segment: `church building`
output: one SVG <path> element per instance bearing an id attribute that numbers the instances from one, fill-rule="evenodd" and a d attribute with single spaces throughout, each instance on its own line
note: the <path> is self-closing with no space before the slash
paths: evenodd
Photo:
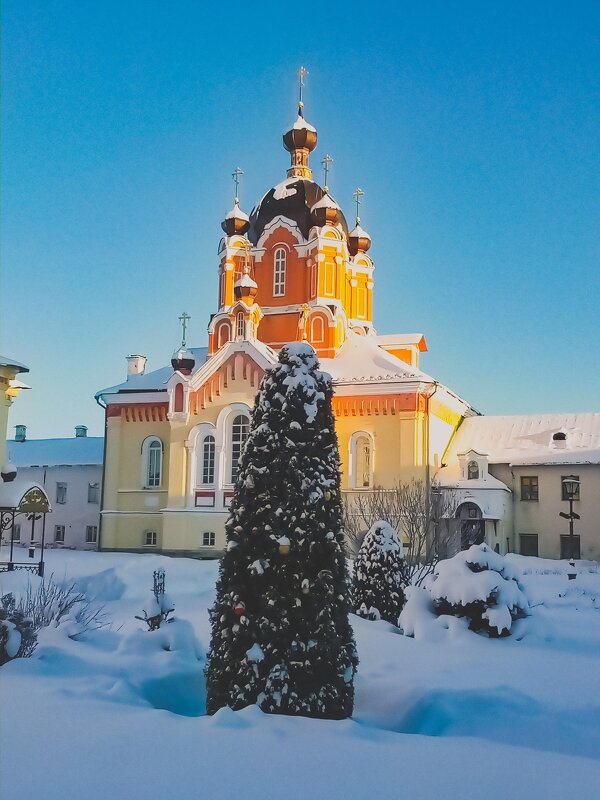
<path id="1" fill-rule="evenodd" d="M 128 356 L 126 380 L 96 394 L 106 413 L 106 453 L 99 549 L 160 552 L 212 557 L 222 552 L 225 544 L 224 525 L 233 493 L 240 454 L 249 431 L 251 409 L 263 374 L 277 361 L 277 353 L 285 343 L 305 340 L 315 348 L 323 370 L 333 375 L 334 410 L 342 464 L 342 489 L 347 496 L 414 478 L 431 479 L 460 421 L 477 413 L 463 399 L 420 369 L 420 357 L 427 349 L 422 333 L 377 334 L 373 318 L 374 268 L 369 234 L 361 227 L 358 213 L 361 190 L 356 190 L 357 216 L 352 228 L 327 186 L 315 182 L 309 160 L 317 145 L 317 130 L 305 120 L 301 99 L 297 119 L 283 135 L 283 146 L 292 159 L 284 180 L 267 191 L 248 216 L 240 207 L 237 191 L 233 207 L 221 224 L 223 234 L 218 249 L 218 287 L 206 347 L 190 347 L 186 341 L 187 314 L 182 314 L 183 338 L 169 365 L 148 371 L 144 355 Z"/>

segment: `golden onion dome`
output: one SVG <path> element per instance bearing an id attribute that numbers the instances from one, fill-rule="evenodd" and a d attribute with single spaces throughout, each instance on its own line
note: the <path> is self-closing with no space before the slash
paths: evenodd
<path id="1" fill-rule="evenodd" d="M 311 208 L 311 220 L 314 225 L 321 227 L 328 224 L 335 225 L 340 222 L 342 215 L 340 207 L 326 190 L 323 195 Z"/>
<path id="2" fill-rule="evenodd" d="M 357 222 L 353 230 L 348 235 L 348 248 L 350 255 L 354 256 L 359 252 L 367 252 L 371 245 L 371 236 L 359 225 L 359 220 L 357 217 Z"/>
<path id="3" fill-rule="evenodd" d="M 300 108 L 297 118 L 291 128 L 283 133 L 283 141 L 285 149 L 290 153 L 300 149 L 307 150 L 311 152 L 315 149 L 317 142 L 317 130 L 305 120 L 302 113 L 302 109 Z"/>
<path id="4" fill-rule="evenodd" d="M 234 293 L 236 300 L 240 300 L 244 301 L 249 305 L 251 305 L 258 292 L 258 286 L 255 281 L 250 277 L 250 268 L 246 265 L 242 276 L 234 283 Z"/>
<path id="5" fill-rule="evenodd" d="M 239 204 L 236 197 L 236 201 L 232 210 L 226 215 L 225 220 L 220 224 L 227 236 L 240 235 L 245 234 L 249 227 L 249 218 L 247 214 L 240 209 Z"/>

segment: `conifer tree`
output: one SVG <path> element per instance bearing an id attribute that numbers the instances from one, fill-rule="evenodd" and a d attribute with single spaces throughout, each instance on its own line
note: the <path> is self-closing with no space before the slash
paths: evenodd
<path id="1" fill-rule="evenodd" d="M 333 395 L 330 376 L 319 371 L 315 352 L 307 343 L 294 343 L 281 348 L 279 363 L 264 376 L 253 410 L 250 434 L 241 459 L 230 516 L 226 524 L 227 548 L 220 566 L 216 601 L 211 611 L 212 636 L 207 671 L 207 711 L 213 713 L 225 705 L 237 710 L 254 703 L 267 712 L 331 718 L 348 718 L 353 708 L 353 679 L 357 663 L 356 648 L 348 618 L 349 592 L 343 539 L 338 447 L 331 404 Z"/>
<path id="2" fill-rule="evenodd" d="M 373 619 L 382 619 L 396 625 L 405 600 L 403 589 L 404 560 L 402 546 L 398 539 L 396 532 L 389 523 L 380 520 L 374 523 L 364 538 L 354 565 L 354 572 L 352 588 L 352 604 L 358 615 Z"/>

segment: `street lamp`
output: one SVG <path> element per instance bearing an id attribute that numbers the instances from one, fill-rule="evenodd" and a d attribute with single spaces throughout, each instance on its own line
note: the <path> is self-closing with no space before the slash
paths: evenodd
<path id="1" fill-rule="evenodd" d="M 573 501 L 578 492 L 580 485 L 579 479 L 574 475 L 563 477 L 562 483 L 567 498 L 569 502 L 569 513 L 560 512 L 560 516 L 569 520 L 569 543 L 570 561 L 568 575 L 569 580 L 575 579 L 576 575 L 574 561 L 575 557 L 574 540 L 574 535 L 573 531 L 575 519 L 580 519 L 580 515 L 573 511 Z"/>

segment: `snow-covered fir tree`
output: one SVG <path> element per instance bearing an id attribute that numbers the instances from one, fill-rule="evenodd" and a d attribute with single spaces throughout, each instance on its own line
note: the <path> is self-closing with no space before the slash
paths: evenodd
<path id="1" fill-rule="evenodd" d="M 374 523 L 365 536 L 354 564 L 354 572 L 352 588 L 352 602 L 354 608 L 359 615 L 372 619 L 381 619 L 396 624 L 404 603 L 403 580 L 404 566 L 403 549 L 395 531 L 389 523 L 381 520 Z"/>
<path id="2" fill-rule="evenodd" d="M 338 448 L 331 403 L 333 395 L 330 376 L 319 371 L 315 352 L 307 343 L 295 343 L 282 347 L 278 364 L 264 376 L 253 412 L 250 433 L 240 464 L 230 516 L 226 524 L 227 546 L 220 568 L 215 606 L 211 609 L 212 636 L 207 671 L 207 711 L 213 713 L 225 705 L 237 710 L 254 703 L 267 712 L 342 719 L 353 713 L 353 680 L 357 664 L 356 648 L 349 620 L 349 587 L 344 550 Z"/>

